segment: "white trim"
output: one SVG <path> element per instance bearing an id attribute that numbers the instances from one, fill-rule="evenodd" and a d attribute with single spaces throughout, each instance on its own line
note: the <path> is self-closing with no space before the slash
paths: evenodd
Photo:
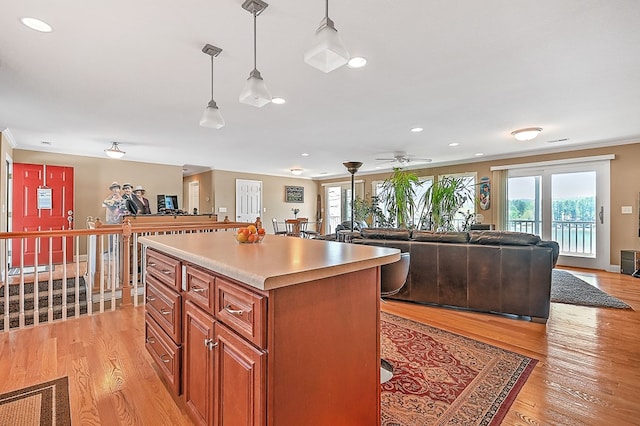
<path id="1" fill-rule="evenodd" d="M 584 163 L 598 161 L 611 160 L 615 159 L 615 154 L 608 154 L 604 155 L 587 157 L 580 157 L 556 160 L 528 163 L 517 164 L 497 166 L 493 166 L 489 169 L 492 171 L 501 170 L 507 170 L 527 168 L 540 167 L 563 165 L 575 163 Z"/>
<path id="2" fill-rule="evenodd" d="M 6 128 L 1 131 L 3 138 L 6 137 L 7 140 L 12 149 L 15 149 L 17 146 L 17 144 L 10 130 L 11 129 Z"/>

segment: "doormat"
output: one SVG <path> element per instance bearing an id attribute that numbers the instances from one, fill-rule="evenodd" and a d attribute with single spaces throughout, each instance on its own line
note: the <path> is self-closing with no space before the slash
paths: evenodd
<path id="1" fill-rule="evenodd" d="M 11 276 L 20 275 L 22 270 L 24 274 L 31 274 L 35 273 L 35 266 L 28 266 L 23 268 L 11 268 L 8 273 L 10 277 Z M 51 270 L 48 265 L 41 265 L 37 267 L 38 273 L 53 271 L 55 270 L 55 265 L 51 265 Z"/>
<path id="2" fill-rule="evenodd" d="M 67 376 L 61 378 L 0 395 L 0 424 L 6 425 L 71 426 L 68 384 Z"/>

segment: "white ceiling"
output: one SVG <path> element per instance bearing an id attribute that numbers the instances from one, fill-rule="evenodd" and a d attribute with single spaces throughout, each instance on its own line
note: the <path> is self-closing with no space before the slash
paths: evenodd
<path id="1" fill-rule="evenodd" d="M 304 168 L 303 178 L 347 175 L 343 161 L 363 161 L 362 172 L 392 165 L 374 160 L 400 150 L 419 157 L 432 158 L 434 165 L 554 151 L 619 142 L 640 141 L 640 0 L 463 0 L 451 1 L 331 0 L 329 13 L 351 55 L 367 57 L 368 65 L 361 69 L 341 68 L 327 75 L 303 63 L 303 54 L 324 14 L 323 0 L 273 0 L 258 20 L 258 68 L 273 96 L 284 97 L 288 103 L 257 108 L 238 103 L 238 96 L 252 68 L 252 15 L 241 8 L 242 0 L 132 0 L 86 1 L 2 0 L 0 19 L 0 129 L 8 128 L 19 149 L 102 157 L 112 141 L 118 141 L 128 160 L 290 176 L 290 168 Z M 220 130 L 199 127 L 199 120 L 210 96 L 210 58 L 200 51 L 207 42 L 224 50 L 215 60 L 215 98 L 227 124 Z M 516 142 L 510 135 L 512 130 L 534 126 L 543 127 L 543 133 L 532 142 Z M 40 18 L 55 28 L 51 34 L 38 33 L 20 24 L 22 17 Z M 421 133 L 408 132 L 413 125 L 426 129 Z"/>

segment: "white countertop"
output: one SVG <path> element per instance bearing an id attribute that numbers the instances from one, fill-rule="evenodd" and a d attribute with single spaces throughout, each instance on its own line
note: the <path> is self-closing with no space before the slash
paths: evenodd
<path id="1" fill-rule="evenodd" d="M 233 232 L 222 232 L 139 237 L 138 241 L 147 246 L 247 284 L 261 290 L 267 290 L 329 277 L 395 262 L 400 259 L 400 250 L 397 249 L 273 235 L 266 235 L 262 243 L 248 244 L 241 244 L 236 241 Z"/>

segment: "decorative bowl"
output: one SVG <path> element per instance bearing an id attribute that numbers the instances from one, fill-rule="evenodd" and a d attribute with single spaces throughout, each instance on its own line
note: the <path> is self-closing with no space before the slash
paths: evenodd
<path id="1" fill-rule="evenodd" d="M 261 242 L 264 238 L 264 234 L 262 235 L 255 233 L 257 234 L 249 234 L 248 236 L 245 234 L 235 233 L 237 234 L 234 234 L 235 239 L 240 243 L 247 244 L 257 243 Z"/>

